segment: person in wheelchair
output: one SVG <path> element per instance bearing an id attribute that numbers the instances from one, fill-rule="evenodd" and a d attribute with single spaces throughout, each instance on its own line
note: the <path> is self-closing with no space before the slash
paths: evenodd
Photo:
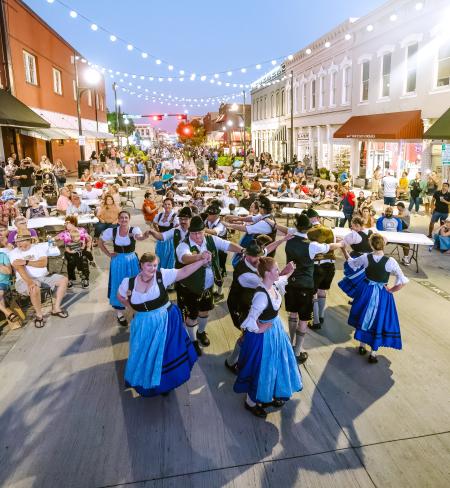
<path id="1" fill-rule="evenodd" d="M 4 314 L 9 326 L 11 330 L 22 327 L 21 317 L 13 311 L 6 305 L 4 296 L 6 292 L 10 289 L 11 285 L 11 278 L 12 270 L 11 266 L 10 261 L 7 254 L 3 252 L 0 252 L 0 311 Z"/>
<path id="2" fill-rule="evenodd" d="M 10 252 L 9 259 L 16 274 L 16 281 L 15 286 L 16 290 L 20 295 L 29 296 L 35 312 L 34 326 L 38 328 L 44 327 L 45 323 L 42 307 L 41 296 L 41 288 L 48 288 L 52 290 L 56 287 L 56 293 L 52 308 L 51 315 L 63 318 L 68 318 L 68 313 L 65 309 L 61 308 L 61 303 L 66 293 L 68 282 L 67 277 L 57 274 L 50 274 L 47 267 L 48 261 L 48 247 L 47 243 L 32 244 L 32 238 L 29 232 L 16 235 L 16 248 Z"/>

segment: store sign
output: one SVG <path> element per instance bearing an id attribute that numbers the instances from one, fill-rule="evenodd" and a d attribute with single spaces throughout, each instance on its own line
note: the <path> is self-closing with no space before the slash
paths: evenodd
<path id="1" fill-rule="evenodd" d="M 376 135 L 372 134 L 349 134 L 345 137 L 347 138 L 358 139 L 375 139 L 376 137 Z"/>
<path id="2" fill-rule="evenodd" d="M 307 131 L 300 131 L 302 132 L 298 132 L 297 136 L 297 140 L 309 141 L 309 132 Z"/>
<path id="3" fill-rule="evenodd" d="M 450 165 L 450 144 L 442 144 L 442 151 L 441 155 L 442 161 L 442 165 Z"/>
<path id="4" fill-rule="evenodd" d="M 86 137 L 84 136 L 79 136 L 78 141 L 80 146 L 85 146 L 86 144 Z"/>

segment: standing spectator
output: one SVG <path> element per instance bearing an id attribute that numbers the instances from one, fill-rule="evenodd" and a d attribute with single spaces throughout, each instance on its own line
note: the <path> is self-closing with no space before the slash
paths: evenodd
<path id="1" fill-rule="evenodd" d="M 428 176 L 425 182 L 423 182 L 422 203 L 424 204 L 425 214 L 430 215 L 430 206 L 434 192 L 438 191 L 439 185 L 439 181 L 436 172 L 432 171 Z"/>
<path id="2" fill-rule="evenodd" d="M 395 205 L 398 185 L 397 179 L 393 175 L 393 171 L 389 169 L 387 174 L 382 180 L 383 191 L 384 201 L 384 205 L 392 206 Z"/>
<path id="3" fill-rule="evenodd" d="M 379 197 L 381 178 L 382 180 L 382 174 L 381 167 L 378 165 L 375 169 L 373 173 L 371 184 L 371 189 L 372 193 L 376 193 L 377 197 Z"/>
<path id="4" fill-rule="evenodd" d="M 54 167 L 54 172 L 57 182 L 58 188 L 62 188 L 66 182 L 66 176 L 68 172 L 63 163 L 61 159 L 57 159 L 55 162 Z"/>
<path id="5" fill-rule="evenodd" d="M 6 183 L 7 187 L 12 188 L 16 186 L 17 186 L 17 181 L 15 178 L 15 174 L 18 168 L 17 167 L 14 161 L 14 159 L 10 158 L 8 158 L 5 168 Z"/>
<path id="6" fill-rule="evenodd" d="M 421 172 L 417 172 L 414 179 L 409 183 L 410 201 L 408 209 L 411 212 L 415 206 L 415 212 L 418 213 L 420 206 L 420 199 L 422 192 Z"/>
<path id="7" fill-rule="evenodd" d="M 0 224 L 6 226 L 10 225 L 14 220 L 20 213 L 18 209 L 15 206 L 16 197 L 13 189 L 9 189 L 2 192 L 0 199 Z"/>
<path id="8" fill-rule="evenodd" d="M 406 199 L 407 197 L 409 186 L 408 176 L 408 172 L 407 171 L 403 171 L 402 176 L 399 181 L 399 184 L 397 190 L 397 197 L 400 199 Z"/>
<path id="9" fill-rule="evenodd" d="M 1 189 L 5 189 L 7 187 L 5 170 L 4 166 L 4 162 L 2 162 L 2 163 L 0 166 L 0 187 Z"/>
<path id="10" fill-rule="evenodd" d="M 348 220 L 349 227 L 354 213 L 355 205 L 355 196 L 354 192 L 349 189 L 349 183 L 346 183 L 342 189 L 342 195 L 341 200 L 339 206 L 344 214 L 344 218 L 340 220 L 339 226 L 343 228 Z"/>
<path id="11" fill-rule="evenodd" d="M 29 196 L 32 192 L 33 187 L 35 184 L 35 169 L 30 158 L 25 158 L 22 162 L 20 168 L 16 172 L 15 176 L 20 180 L 20 183 L 22 194 L 21 206 L 26 206 L 26 202 Z"/>
<path id="12" fill-rule="evenodd" d="M 151 191 L 147 191 L 144 196 L 144 200 L 142 208 L 143 216 L 144 214 L 144 219 L 147 224 L 151 224 L 155 217 L 158 212 L 158 208 L 155 201 L 154 195 Z"/>
<path id="13" fill-rule="evenodd" d="M 443 182 L 441 191 L 436 191 L 432 197 L 431 206 L 432 213 L 429 228 L 428 237 L 431 238 L 435 223 L 439 221 L 442 226 L 447 217 L 449 213 L 450 198 L 449 187 L 449 182 Z"/>

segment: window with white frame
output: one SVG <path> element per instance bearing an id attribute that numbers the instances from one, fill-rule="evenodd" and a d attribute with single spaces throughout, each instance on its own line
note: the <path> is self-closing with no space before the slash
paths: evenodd
<path id="1" fill-rule="evenodd" d="M 311 82 L 311 90 L 310 105 L 310 109 L 312 110 L 316 108 L 316 81 L 314 78 Z"/>
<path id="2" fill-rule="evenodd" d="M 336 104 L 336 97 L 337 75 L 337 71 L 332 71 L 330 75 L 330 106 L 335 106 Z"/>
<path id="3" fill-rule="evenodd" d="M 450 40 L 447 40 L 445 44 L 440 47 L 438 53 L 437 79 L 436 87 L 446 86 L 450 86 Z"/>
<path id="4" fill-rule="evenodd" d="M 272 92 L 271 97 L 271 103 L 270 116 L 273 117 L 275 116 L 275 106 L 274 95 Z"/>
<path id="5" fill-rule="evenodd" d="M 384 98 L 389 97 L 390 93 L 391 68 L 392 53 L 387 53 L 382 56 L 381 79 L 381 91 L 380 96 Z"/>
<path id="6" fill-rule="evenodd" d="M 267 96 L 265 96 L 264 99 L 264 119 L 268 118 L 268 113 L 267 100 Z"/>
<path id="7" fill-rule="evenodd" d="M 406 74 L 405 93 L 416 93 L 417 69 L 417 62 L 418 46 L 417 42 L 407 46 L 406 51 Z"/>
<path id="8" fill-rule="evenodd" d="M 73 95 L 74 101 L 77 101 L 77 89 L 76 80 L 73 80 Z"/>
<path id="9" fill-rule="evenodd" d="M 52 71 L 53 73 L 53 89 L 56 94 L 61 95 L 62 95 L 62 76 L 61 71 L 55 68 L 54 67 Z"/>
<path id="10" fill-rule="evenodd" d="M 25 72 L 25 78 L 27 83 L 34 85 L 38 84 L 37 74 L 37 70 L 36 57 L 26 51 L 23 51 L 24 64 Z"/>
<path id="11" fill-rule="evenodd" d="M 295 89 L 295 98 L 294 100 L 295 112 L 298 112 L 300 101 L 299 97 L 300 95 L 300 91 L 298 83 Z"/>
<path id="12" fill-rule="evenodd" d="M 325 76 L 321 76 L 319 80 L 319 108 L 323 108 L 325 104 L 325 90 L 326 92 L 325 85 Z"/>
<path id="13" fill-rule="evenodd" d="M 348 104 L 350 103 L 351 81 L 351 66 L 346 66 L 343 71 L 343 82 L 342 99 L 342 103 L 344 104 Z"/>
<path id="14" fill-rule="evenodd" d="M 92 107 L 92 92 L 89 88 L 87 91 L 87 101 L 89 106 Z"/>
<path id="15" fill-rule="evenodd" d="M 286 109 L 285 103 L 286 104 L 285 90 L 282 90 L 281 93 L 281 115 L 285 115 Z"/>
<path id="16" fill-rule="evenodd" d="M 302 85 L 301 92 L 302 90 L 302 105 L 301 110 L 304 114 L 306 112 L 307 108 L 307 86 L 305 81 Z"/>
<path id="17" fill-rule="evenodd" d="M 361 102 L 368 101 L 369 97 L 369 87 L 370 65 L 370 61 L 367 60 L 362 63 L 361 68 L 361 94 L 360 98 Z"/>
<path id="18" fill-rule="evenodd" d="M 280 94 L 278 91 L 276 94 L 276 116 L 279 116 L 280 114 Z"/>

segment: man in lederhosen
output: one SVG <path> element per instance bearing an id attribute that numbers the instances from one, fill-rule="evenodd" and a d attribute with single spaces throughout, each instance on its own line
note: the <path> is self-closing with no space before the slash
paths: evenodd
<path id="1" fill-rule="evenodd" d="M 290 276 L 286 288 L 285 302 L 286 310 L 289 314 L 288 320 L 290 337 L 294 347 L 295 356 L 300 365 L 308 359 L 308 353 L 303 350 L 304 341 L 308 323 L 311 319 L 313 308 L 313 298 L 315 293 L 314 280 L 314 258 L 319 254 L 325 254 L 332 250 L 342 247 L 342 243 L 333 243 L 329 244 L 312 242 L 308 239 L 307 233 L 312 226 L 308 217 L 304 214 L 296 214 L 295 219 L 296 231 L 293 238 L 286 243 L 286 254 L 287 262 L 293 261 L 296 266 L 294 273 Z"/>
<path id="2" fill-rule="evenodd" d="M 315 330 L 320 329 L 324 322 L 324 313 L 326 302 L 327 292 L 330 288 L 335 274 L 335 260 L 334 251 L 330 250 L 329 252 L 316 254 L 314 261 L 314 286 L 316 293 L 313 300 L 313 324 L 309 327 Z M 314 209 L 310 208 L 305 212 L 311 223 L 312 227 L 307 233 L 308 239 L 319 243 L 331 244 L 335 242 L 334 235 L 332 229 L 321 224 L 319 214 Z"/>
<path id="3" fill-rule="evenodd" d="M 220 218 L 220 214 L 221 210 L 219 206 L 213 203 L 206 208 L 205 213 L 207 216 L 204 222 L 205 224 L 205 234 L 215 235 L 225 240 L 228 240 L 228 233 L 227 229 L 221 221 Z M 222 281 L 226 274 L 226 269 L 227 253 L 222 251 L 218 251 L 219 264 L 222 277 Z M 218 286 L 217 290 L 213 293 L 215 302 L 224 299 L 223 290 L 223 284 Z"/>
<path id="4" fill-rule="evenodd" d="M 200 259 L 206 253 L 211 254 L 211 263 L 201 268 L 184 280 L 180 281 L 177 291 L 178 304 L 184 313 L 187 330 L 190 338 L 200 356 L 202 352 L 198 342 L 207 347 L 210 343 L 206 330 L 209 311 L 214 308 L 213 291 L 214 282 L 220 285 L 222 279 L 218 255 L 218 251 L 242 253 L 243 247 L 215 236 L 205 235 L 205 226 L 201 216 L 193 216 L 189 226 L 189 235 L 176 247 L 176 259 L 181 266 L 190 264 Z"/>
<path id="5" fill-rule="evenodd" d="M 180 242 L 184 240 L 188 233 L 189 224 L 192 217 L 192 210 L 188 207 L 183 207 L 178 213 L 178 217 L 179 225 L 168 230 L 163 232 L 159 232 L 152 228 L 148 230 L 148 233 L 157 240 L 162 241 L 166 241 L 173 238 L 174 244 L 174 250 Z"/>

